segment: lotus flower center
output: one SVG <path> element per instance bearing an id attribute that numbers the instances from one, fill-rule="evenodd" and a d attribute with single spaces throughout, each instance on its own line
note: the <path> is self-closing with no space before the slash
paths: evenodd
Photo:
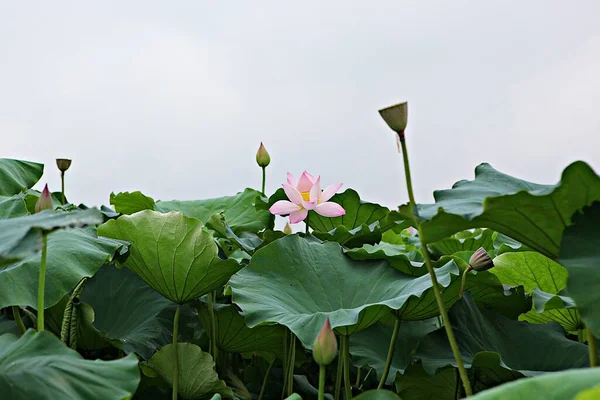
<path id="1" fill-rule="evenodd" d="M 310 201 L 310 192 L 308 191 L 304 192 L 301 192 L 301 195 L 304 201 Z"/>

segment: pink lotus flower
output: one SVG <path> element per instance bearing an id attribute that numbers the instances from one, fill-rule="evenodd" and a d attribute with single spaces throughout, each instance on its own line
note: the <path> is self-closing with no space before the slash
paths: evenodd
<path id="1" fill-rule="evenodd" d="M 308 211 L 313 210 L 318 214 L 325 217 L 337 217 L 345 214 L 346 212 L 339 204 L 327 201 L 339 190 L 343 183 L 328 186 L 325 190 L 321 191 L 320 182 L 320 176 L 315 178 L 305 170 L 298 181 L 291 173 L 287 173 L 287 184 L 282 185 L 285 192 L 289 200 L 278 200 L 269 210 L 272 214 L 279 215 L 289 215 L 290 224 L 294 224 L 303 221 L 308 215 Z"/>

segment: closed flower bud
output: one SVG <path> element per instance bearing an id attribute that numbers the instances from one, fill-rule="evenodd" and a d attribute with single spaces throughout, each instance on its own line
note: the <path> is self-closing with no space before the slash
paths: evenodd
<path id="1" fill-rule="evenodd" d="M 320 365 L 328 365 L 336 358 L 338 347 L 337 340 L 331 326 L 329 318 L 328 318 L 316 338 L 313 347 L 313 359 Z"/>
<path id="2" fill-rule="evenodd" d="M 469 261 L 470 268 L 476 271 L 484 271 L 494 267 L 493 261 L 492 260 L 484 248 L 480 247 L 471 257 Z"/>
<path id="3" fill-rule="evenodd" d="M 47 184 L 46 184 L 35 206 L 35 212 L 38 213 L 44 210 L 52 210 L 54 209 L 53 202 L 51 196 L 51 194 L 48 188 Z"/>
<path id="4" fill-rule="evenodd" d="M 390 128 L 398 134 L 403 135 L 407 125 L 407 101 L 399 104 L 395 105 L 379 110 L 381 116 Z"/>
<path id="5" fill-rule="evenodd" d="M 69 159 L 56 159 L 56 164 L 58 168 L 61 172 L 64 172 L 68 170 L 71 164 L 71 160 Z"/>
<path id="6" fill-rule="evenodd" d="M 256 161 L 259 166 L 263 168 L 267 167 L 270 163 L 270 156 L 263 144 L 262 141 L 261 143 L 258 150 L 256 154 Z"/>
<path id="7" fill-rule="evenodd" d="M 283 232 L 288 235 L 293 233 L 292 230 L 292 229 L 289 223 L 286 223 L 285 228 L 284 226 Z"/>

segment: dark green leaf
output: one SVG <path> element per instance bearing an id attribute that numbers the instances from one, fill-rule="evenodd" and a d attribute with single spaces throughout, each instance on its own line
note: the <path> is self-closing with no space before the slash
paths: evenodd
<path id="1" fill-rule="evenodd" d="M 11 196 L 30 188 L 38 182 L 43 173 L 44 165 L 42 164 L 26 161 L 10 159 L 0 159 L 0 196 Z"/>

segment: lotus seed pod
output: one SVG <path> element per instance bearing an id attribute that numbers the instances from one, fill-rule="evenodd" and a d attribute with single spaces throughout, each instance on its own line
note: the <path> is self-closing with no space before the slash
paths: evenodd
<path id="1" fill-rule="evenodd" d="M 38 213 L 44 210 L 52 210 L 54 209 L 53 202 L 51 196 L 51 194 L 48 188 L 48 185 L 46 184 L 35 206 L 35 212 Z"/>
<path id="2" fill-rule="evenodd" d="M 313 359 L 320 365 L 328 365 L 336 358 L 338 347 L 337 340 L 331 326 L 329 318 L 328 317 L 315 340 L 313 347 Z"/>
<path id="3" fill-rule="evenodd" d="M 270 156 L 263 144 L 262 141 L 261 143 L 258 150 L 256 154 L 256 161 L 259 166 L 263 168 L 267 167 L 270 163 Z"/>
<path id="4" fill-rule="evenodd" d="M 64 172 L 68 170 L 71 164 L 71 161 L 73 160 L 67 159 L 56 159 L 56 164 L 58 168 L 61 172 Z"/>
<path id="5" fill-rule="evenodd" d="M 407 101 L 402 103 L 398 104 L 379 110 L 381 116 L 390 128 L 398 134 L 403 135 L 407 125 Z"/>
<path id="6" fill-rule="evenodd" d="M 469 261 L 469 264 L 472 269 L 476 271 L 484 271 L 489 269 L 493 267 L 494 265 L 492 260 L 484 248 L 480 247 L 471 257 Z"/>

